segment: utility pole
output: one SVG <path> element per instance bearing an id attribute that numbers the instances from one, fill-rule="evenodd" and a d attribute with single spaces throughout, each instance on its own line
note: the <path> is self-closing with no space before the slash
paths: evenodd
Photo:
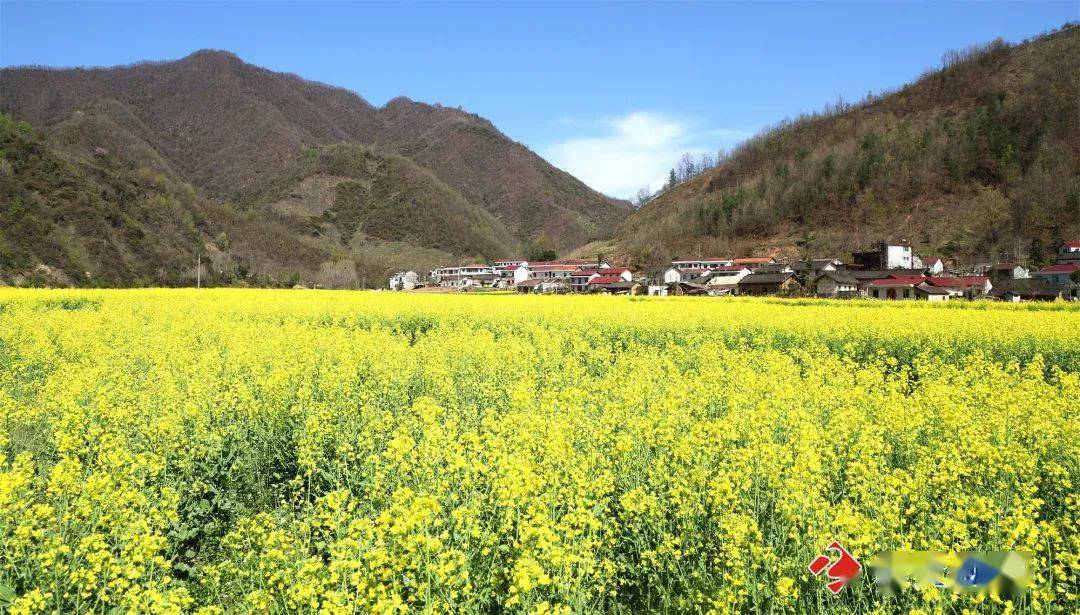
<path id="1" fill-rule="evenodd" d="M 201 251 L 197 253 L 197 288 L 201 288 Z"/>

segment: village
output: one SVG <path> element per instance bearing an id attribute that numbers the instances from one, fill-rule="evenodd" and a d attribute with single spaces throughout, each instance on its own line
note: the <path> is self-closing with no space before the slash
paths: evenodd
<path id="1" fill-rule="evenodd" d="M 1017 262 L 1002 262 L 958 269 L 939 257 L 923 258 L 913 253 L 910 242 L 878 242 L 872 249 L 853 253 L 848 263 L 836 258 L 815 258 L 787 263 L 770 257 L 674 259 L 662 273 L 652 276 L 637 275 L 627 268 L 611 266 L 604 258 L 533 261 L 522 259 L 501 259 L 489 264 L 474 264 L 440 267 L 422 276 L 413 271 L 399 272 L 389 279 L 389 289 L 404 291 L 432 288 L 455 291 L 509 290 L 521 293 L 568 294 L 755 296 L 854 298 L 940 302 L 956 299 L 1013 301 L 1080 301 L 1080 241 L 1065 242 L 1058 251 L 1055 264 L 1033 270 Z"/>

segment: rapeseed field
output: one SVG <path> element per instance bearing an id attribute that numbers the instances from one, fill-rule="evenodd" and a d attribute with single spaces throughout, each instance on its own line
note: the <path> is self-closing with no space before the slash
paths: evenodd
<path id="1" fill-rule="evenodd" d="M 13 613 L 383 613 L 400 612 L 465 613 L 1076 612 L 1080 543 L 1080 312 L 1075 307 L 669 298 L 424 295 L 359 292 L 233 290 L 29 291 L 0 288 L 0 609 Z M 833 539 L 863 563 L 884 550 L 1015 550 L 1033 553 L 1033 588 L 1015 601 L 916 587 L 887 598 L 860 578 L 834 597 L 806 566 Z"/>

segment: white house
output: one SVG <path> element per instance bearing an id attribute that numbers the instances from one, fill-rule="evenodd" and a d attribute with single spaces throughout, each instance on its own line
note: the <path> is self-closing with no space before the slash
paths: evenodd
<path id="1" fill-rule="evenodd" d="M 530 274 L 530 269 L 527 262 L 523 261 L 519 264 L 501 265 L 496 265 L 495 268 L 500 277 L 500 286 L 507 287 L 515 286 L 528 279 Z"/>
<path id="2" fill-rule="evenodd" d="M 442 287 L 461 288 L 475 286 L 494 286 L 500 278 L 494 267 L 480 264 L 444 267 L 431 271 L 431 279 Z"/>
<path id="3" fill-rule="evenodd" d="M 389 280 L 389 288 L 392 290 L 412 290 L 417 286 L 419 279 L 417 273 L 413 271 L 395 273 Z"/>
<path id="4" fill-rule="evenodd" d="M 699 258 L 695 259 L 676 259 L 671 261 L 671 267 L 681 269 L 705 269 L 710 270 L 725 266 L 729 266 L 733 264 L 732 259 L 718 258 Z"/>
<path id="5" fill-rule="evenodd" d="M 938 257 L 930 257 L 924 260 L 924 266 L 928 275 L 939 275 L 944 271 L 944 267 L 942 259 Z"/>
<path id="6" fill-rule="evenodd" d="M 853 253 L 853 262 L 867 269 L 910 269 L 915 267 L 911 245 L 906 240 L 893 244 L 879 242 L 872 250 Z"/>

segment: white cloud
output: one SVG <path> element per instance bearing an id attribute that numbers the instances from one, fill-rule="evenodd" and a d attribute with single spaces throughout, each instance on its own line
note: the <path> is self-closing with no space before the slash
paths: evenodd
<path id="1" fill-rule="evenodd" d="M 576 137 L 557 142 L 543 150 L 545 157 L 555 165 L 574 175 L 596 190 L 612 196 L 627 198 L 634 196 L 639 188 L 647 184 L 655 191 L 665 183 L 669 169 L 675 165 L 682 154 L 688 152 L 696 156 L 725 147 L 730 147 L 750 134 L 730 129 L 694 130 L 690 124 L 656 113 L 640 111 L 599 123 L 602 135 L 593 137 Z"/>

